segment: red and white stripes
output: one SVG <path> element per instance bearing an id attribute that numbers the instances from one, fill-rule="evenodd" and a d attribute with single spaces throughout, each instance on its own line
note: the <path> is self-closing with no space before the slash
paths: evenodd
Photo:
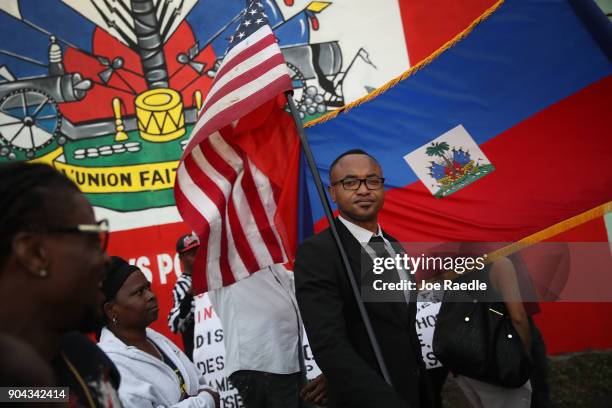
<path id="1" fill-rule="evenodd" d="M 206 275 L 204 290 L 216 289 L 232 283 L 272 264 L 285 262 L 286 258 L 281 240 L 274 222 L 277 191 L 270 181 L 238 147 L 232 144 L 235 129 L 241 118 L 284 91 L 291 89 L 291 83 L 285 63 L 272 31 L 266 24 L 230 50 L 224 60 L 204 104 L 188 145 L 178 167 L 175 188 L 176 204 L 185 221 L 191 226 L 201 240 L 194 277 Z"/>

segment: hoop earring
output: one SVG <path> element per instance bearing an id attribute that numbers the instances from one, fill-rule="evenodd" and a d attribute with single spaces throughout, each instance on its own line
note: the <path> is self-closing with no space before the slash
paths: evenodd
<path id="1" fill-rule="evenodd" d="M 46 269 L 41 269 L 39 272 L 39 276 L 41 277 L 45 277 L 49 274 L 48 273 Z"/>
<path id="2" fill-rule="evenodd" d="M 112 322 L 114 325 L 117 325 L 118 321 L 115 315 L 114 317 L 113 315 Z"/>

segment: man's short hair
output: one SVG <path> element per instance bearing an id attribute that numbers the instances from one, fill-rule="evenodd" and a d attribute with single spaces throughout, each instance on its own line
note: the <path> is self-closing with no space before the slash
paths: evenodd
<path id="1" fill-rule="evenodd" d="M 346 151 L 335 158 L 331 165 L 329 169 L 329 177 L 331 182 L 331 174 L 334 168 L 343 157 L 356 154 L 357 155 L 363 155 L 367 156 L 373 160 L 380 168 L 380 164 L 377 159 L 363 149 L 352 149 L 347 151 Z"/>

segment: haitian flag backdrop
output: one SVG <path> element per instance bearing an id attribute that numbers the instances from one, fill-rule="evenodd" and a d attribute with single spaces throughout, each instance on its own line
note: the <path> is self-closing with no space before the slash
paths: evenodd
<path id="1" fill-rule="evenodd" d="M 567 2 L 511 2 L 501 5 L 491 0 L 446 0 L 326 1 L 262 0 L 292 74 L 296 100 L 305 123 L 313 121 L 367 95 L 375 95 L 380 87 L 425 59 L 430 65 L 379 97 L 385 107 L 375 119 L 359 110 L 308 129 L 321 171 L 325 171 L 332 157 L 349 147 L 364 146 L 383 161 L 390 190 L 382 223 L 401 239 L 460 239 L 470 234 L 483 240 L 489 231 L 498 240 L 518 239 L 602 202 L 601 191 L 610 191 L 610 171 L 599 167 L 611 144 L 601 121 L 610 102 L 609 64 Z M 243 0 L 7 0 L 0 2 L 0 162 L 25 160 L 49 162 L 74 180 L 95 206 L 97 216 L 110 218 L 112 232 L 109 250 L 140 266 L 159 296 L 160 318 L 152 327 L 170 336 L 165 319 L 171 304 L 170 291 L 181 268 L 173 248 L 176 238 L 187 231 L 174 206 L 172 194 L 176 166 L 235 26 L 246 4 Z M 446 184 L 443 199 L 432 196 L 445 185 L 432 175 L 452 182 L 468 163 L 483 164 L 486 159 L 492 166 L 465 186 Z M 585 336 L 551 349 L 558 352 L 611 345 L 611 339 Z M 483 153 L 473 161 L 474 152 L 452 138 L 428 149 L 430 143 L 455 128 Z M 520 199 L 517 209 L 530 202 L 543 212 L 509 212 L 495 206 L 492 197 L 501 202 Z M 440 166 L 425 170 L 431 177 L 424 186 L 411 170 L 430 158 Z M 584 306 L 571 308 L 576 318 L 601 316 Z M 446 168 L 442 162 L 457 151 L 459 168 Z M 565 143 L 528 136 L 563 134 Z M 410 163 L 403 158 L 420 149 L 425 154 Z M 311 221 L 320 221 L 321 211 L 313 204 Z M 566 197 L 579 201 L 578 206 L 567 206 Z M 384 98 L 402 92 L 401 100 Z"/>
<path id="2" fill-rule="evenodd" d="M 97 217 L 109 218 L 112 231 L 109 252 L 127 258 L 143 270 L 159 297 L 160 317 L 153 327 L 180 343 L 180 337 L 169 333 L 165 319 L 171 306 L 171 289 L 181 268 L 174 250 L 175 240 L 187 230 L 174 206 L 172 191 L 177 163 L 190 136 L 198 110 L 206 96 L 236 24 L 247 3 L 243 0 L 3 0 L 0 4 L 0 162 L 25 160 L 49 162 L 76 182 L 95 207 Z M 332 1 L 262 0 L 292 75 L 296 100 L 304 121 L 312 120 L 371 92 L 427 56 L 464 29 L 494 3 L 490 0 L 468 0 L 459 6 L 453 1 L 398 1 L 336 0 Z"/>
<path id="3" fill-rule="evenodd" d="M 612 36 L 609 22 L 589 1 L 500 1 L 483 15 L 479 21 L 438 52 L 369 96 L 311 122 L 306 132 L 325 183 L 329 183 L 328 170 L 333 159 L 346 150 L 362 147 L 380 161 L 386 180 L 386 202 L 381 215 L 381 225 L 392 235 L 403 242 L 512 242 L 524 239 L 535 241 L 567 239 L 571 242 L 608 241 L 602 217 L 612 208 L 612 141 L 609 120 L 612 103 Z M 592 347 L 611 347 L 612 332 L 603 328 L 611 325 L 612 303 L 590 304 L 544 304 L 544 313 L 538 317 L 549 351 L 557 353 Z M 312 204 L 312 217 L 318 230 L 326 226 L 321 207 Z M 318 203 L 311 181 L 309 197 L 311 203 Z"/>

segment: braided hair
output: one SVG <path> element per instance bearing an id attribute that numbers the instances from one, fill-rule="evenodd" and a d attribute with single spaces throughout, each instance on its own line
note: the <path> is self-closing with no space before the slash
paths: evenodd
<path id="1" fill-rule="evenodd" d="M 14 236 L 20 231 L 41 229 L 49 224 L 49 220 L 54 218 L 64 208 L 65 212 L 66 203 L 57 197 L 60 193 L 71 192 L 79 192 L 78 188 L 72 181 L 50 166 L 45 164 L 31 164 L 23 162 L 0 164 L 0 266 L 4 264 L 11 252 L 11 247 Z"/>

